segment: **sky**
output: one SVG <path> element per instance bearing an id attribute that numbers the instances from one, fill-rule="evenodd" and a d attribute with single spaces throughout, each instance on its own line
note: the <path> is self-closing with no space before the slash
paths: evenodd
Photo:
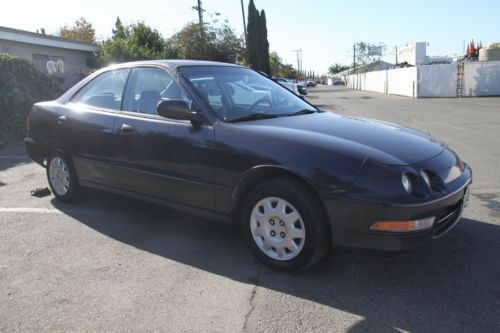
<path id="1" fill-rule="evenodd" d="M 427 55 L 462 54 L 464 41 L 482 41 L 484 46 L 494 42 L 500 42 L 500 30 L 498 26 L 498 15 L 500 11 L 500 0 L 478 0 L 474 1 L 454 0 L 422 0 L 413 2 L 388 0 L 384 1 L 359 0 L 355 1 L 321 0 L 253 0 L 259 10 L 264 9 L 266 13 L 270 50 L 277 52 L 284 62 L 297 66 L 296 54 L 293 50 L 302 49 L 303 69 L 313 70 L 318 74 L 326 73 L 329 66 L 335 63 L 348 64 L 352 62 L 352 47 L 355 42 L 384 43 L 387 47 L 387 54 L 383 60 L 394 62 L 396 46 L 412 42 L 428 42 Z M 83 17 L 92 23 L 100 40 L 108 38 L 118 15 L 124 24 L 142 21 L 159 31 L 165 38 L 182 29 L 187 23 L 198 20 L 197 12 L 191 8 L 197 4 L 197 0 L 87 0 L 83 1 L 61 0 L 27 0 L 21 1 L 3 0 L 0 12 L 0 25 L 24 30 L 35 31 L 43 27 L 47 33 L 55 34 L 64 24 L 72 25 L 77 18 Z M 205 21 L 219 13 L 218 19 L 226 19 L 237 33 L 243 34 L 241 0 L 202 0 Z M 249 0 L 243 0 L 246 14 Z"/>

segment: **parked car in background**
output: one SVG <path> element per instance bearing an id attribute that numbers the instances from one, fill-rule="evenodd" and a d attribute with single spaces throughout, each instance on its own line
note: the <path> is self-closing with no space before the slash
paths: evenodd
<path id="1" fill-rule="evenodd" d="M 300 94 L 305 95 L 309 94 L 308 93 L 306 85 L 304 84 L 299 83 L 298 85 L 297 83 L 297 87 L 298 89 Z"/>
<path id="2" fill-rule="evenodd" d="M 333 82 L 332 85 L 337 86 L 344 85 L 344 82 L 340 80 L 337 80 Z"/>
<path id="3" fill-rule="evenodd" d="M 315 87 L 316 85 L 316 81 L 312 80 L 306 80 L 306 86 L 309 87 Z"/>
<path id="4" fill-rule="evenodd" d="M 280 77 L 273 77 L 272 80 L 282 85 L 286 88 L 298 95 L 307 95 L 307 90 L 303 84 L 297 83 L 292 80 Z"/>
<path id="5" fill-rule="evenodd" d="M 308 91 L 307 90 L 307 85 L 306 81 L 298 81 L 297 84 L 299 92 L 303 95 L 307 95 Z"/>
<path id="6" fill-rule="evenodd" d="M 442 236 L 458 222 L 462 214 L 473 172 L 447 145 L 424 133 L 397 125 L 373 120 L 345 117 L 322 111 L 268 78 L 250 69 L 234 65 L 202 61 L 165 60 L 127 63 L 104 68 L 87 77 L 56 100 L 34 104 L 28 116 L 26 146 L 29 157 L 46 168 L 48 182 L 56 198 L 65 202 L 74 201 L 82 186 L 101 189 L 238 225 L 254 255 L 271 268 L 287 271 L 303 270 L 321 259 L 331 245 L 399 253 L 421 247 Z"/>

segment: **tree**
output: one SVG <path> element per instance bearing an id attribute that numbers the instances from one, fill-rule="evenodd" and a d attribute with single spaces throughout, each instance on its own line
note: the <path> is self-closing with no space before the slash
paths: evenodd
<path id="1" fill-rule="evenodd" d="M 276 52 L 275 53 L 274 51 L 270 53 L 269 60 L 271 71 L 272 76 L 290 78 L 294 78 L 297 76 L 297 72 L 293 67 L 292 65 L 288 64 L 284 64 L 281 59 Z"/>
<path id="2" fill-rule="evenodd" d="M 127 26 L 123 26 L 120 20 L 117 19 L 112 37 L 102 43 L 99 56 L 102 62 L 106 63 L 113 62 L 121 62 L 139 60 L 148 60 L 170 58 L 177 58 L 178 54 L 177 50 L 170 48 L 157 30 L 152 28 L 141 22 Z"/>
<path id="3" fill-rule="evenodd" d="M 270 75 L 271 73 L 271 68 L 269 62 L 269 43 L 267 39 L 267 25 L 265 13 L 263 10 L 259 13 L 255 6 L 253 0 L 250 0 L 248 8 L 247 40 L 247 62 L 250 66 L 252 68 L 258 71 L 262 71 Z"/>
<path id="4" fill-rule="evenodd" d="M 254 4 L 253 0 L 250 0 L 248 7 L 248 12 L 247 35 L 247 54 L 248 58 L 247 61 L 251 68 L 258 70 L 261 68 L 261 60 L 259 56 L 259 30 L 258 26 L 259 16 L 258 12 Z"/>
<path id="5" fill-rule="evenodd" d="M 343 65 L 339 63 L 336 63 L 332 65 L 328 68 L 328 73 L 331 74 L 336 74 L 349 68 L 349 66 Z"/>
<path id="6" fill-rule="evenodd" d="M 84 18 L 82 17 L 76 20 L 74 25 L 70 27 L 68 25 L 64 25 L 60 30 L 58 34 L 59 37 L 63 38 L 76 40 L 89 43 L 96 43 L 95 30 L 90 22 L 89 22 Z"/>
<path id="7" fill-rule="evenodd" d="M 123 25 L 119 17 L 117 17 L 117 19 L 115 23 L 115 29 L 112 29 L 113 37 L 111 38 L 116 39 L 126 39 L 128 35 L 128 31 Z"/>
<path id="8" fill-rule="evenodd" d="M 191 23 L 187 25 L 180 31 L 167 40 L 169 47 L 178 51 L 178 55 L 180 58 L 218 61 L 231 63 L 235 63 L 242 60 L 244 50 L 242 37 L 235 34 L 233 30 L 229 25 L 226 19 L 221 25 L 216 20 L 201 26 L 197 23 Z"/>
<path id="9" fill-rule="evenodd" d="M 267 75 L 271 76 L 271 70 L 269 60 L 269 43 L 267 37 L 267 26 L 265 11 L 261 10 L 260 18 L 261 32 L 261 41 L 262 45 L 261 52 L 261 56 L 263 60 L 263 70 Z"/>

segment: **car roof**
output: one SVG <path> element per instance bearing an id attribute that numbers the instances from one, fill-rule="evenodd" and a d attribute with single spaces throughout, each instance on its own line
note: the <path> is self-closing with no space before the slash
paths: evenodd
<path id="1" fill-rule="evenodd" d="M 221 62 L 200 60 L 173 59 L 166 59 L 164 60 L 157 60 L 137 61 L 118 64 L 113 66 L 115 68 L 127 67 L 131 67 L 145 65 L 157 65 L 164 66 L 172 68 L 187 66 L 219 66 L 242 67 L 235 64 Z"/>
<path id="2" fill-rule="evenodd" d="M 125 68 L 132 68 L 142 66 L 161 66 L 170 68 L 175 70 L 179 67 L 188 66 L 223 66 L 230 67 L 243 68 L 245 67 L 234 64 L 221 62 L 200 60 L 168 59 L 162 60 L 154 60 L 136 61 L 116 64 L 112 64 L 106 67 L 100 69 L 90 75 L 68 90 L 57 99 L 62 103 L 66 101 L 79 89 L 97 76 L 107 71 Z"/>

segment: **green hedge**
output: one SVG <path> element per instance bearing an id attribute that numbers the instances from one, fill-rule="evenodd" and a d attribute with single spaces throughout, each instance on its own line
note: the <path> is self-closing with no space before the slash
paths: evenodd
<path id="1" fill-rule="evenodd" d="M 20 141 L 24 136 L 24 122 L 27 114 L 34 103 L 41 101 L 52 100 L 58 97 L 62 92 L 61 82 L 44 74 L 36 69 L 30 61 L 10 56 L 8 54 L 0 53 L 0 147 L 6 146 L 11 143 Z"/>

